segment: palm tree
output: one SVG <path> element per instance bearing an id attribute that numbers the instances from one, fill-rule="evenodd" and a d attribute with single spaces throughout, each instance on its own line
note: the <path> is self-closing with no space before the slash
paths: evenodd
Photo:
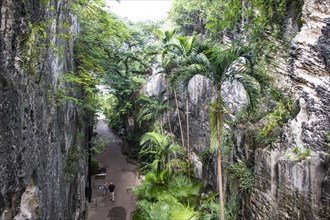
<path id="1" fill-rule="evenodd" d="M 147 122 L 153 119 L 159 119 L 165 111 L 173 109 L 167 105 L 162 104 L 157 100 L 150 97 L 142 96 L 141 96 L 138 101 L 143 105 L 138 114 L 137 115 L 137 123 L 138 121 L 140 128 L 142 124 L 142 122 L 148 121 Z M 159 121 L 161 128 L 162 133 L 164 134 L 163 129 L 163 123 L 161 119 Z"/>
<path id="2" fill-rule="evenodd" d="M 248 102 L 247 109 L 250 113 L 256 107 L 260 94 L 260 83 L 268 79 L 263 72 L 256 71 L 253 59 L 249 52 L 248 48 L 242 47 L 233 47 L 223 50 L 213 48 L 207 45 L 200 44 L 196 46 L 195 52 L 194 56 L 190 56 L 186 66 L 176 69 L 177 74 L 175 80 L 187 89 L 190 80 L 196 75 L 201 75 L 211 80 L 212 81 L 216 91 L 216 98 L 211 105 L 210 112 L 210 126 L 211 136 L 210 144 L 211 150 L 217 152 L 218 181 L 220 205 L 220 219 L 224 220 L 224 206 L 222 180 L 221 157 L 221 131 L 224 121 L 224 108 L 221 90 L 224 82 L 228 81 L 232 82 L 235 81 L 243 85 L 246 93 Z"/>
<path id="3" fill-rule="evenodd" d="M 152 131 L 146 133 L 142 136 L 140 141 L 140 145 L 143 146 L 140 152 L 140 156 L 146 156 L 149 158 L 149 162 L 145 168 L 150 168 L 155 171 L 160 173 L 164 170 L 168 173 L 172 173 L 174 167 L 180 166 L 184 165 L 180 161 L 175 159 L 175 156 L 183 155 L 185 151 L 183 147 L 176 143 L 172 143 L 169 139 L 169 136 Z"/>
<path id="4" fill-rule="evenodd" d="M 164 70 L 164 73 L 168 76 L 172 73 L 172 69 L 176 67 L 176 63 L 174 62 L 173 61 L 175 57 L 180 57 L 173 53 L 174 48 L 176 44 L 175 45 L 176 37 L 175 39 L 176 33 L 177 32 L 175 29 L 166 31 L 162 32 L 164 31 L 158 29 L 153 32 L 158 36 L 158 37 L 161 41 L 162 45 L 161 58 L 161 66 Z M 180 130 L 181 136 L 181 142 L 182 146 L 185 146 L 184 140 L 184 136 L 182 126 L 181 118 L 178 105 L 178 102 L 176 90 L 173 90 L 175 99 L 176 109 L 178 116 Z M 169 124 L 170 128 L 172 127 Z"/>
<path id="5" fill-rule="evenodd" d="M 177 67 L 187 65 L 191 59 L 195 54 L 196 48 L 195 46 L 196 38 L 197 37 L 193 36 L 188 38 L 186 37 L 177 37 L 178 41 L 173 44 L 174 50 L 171 51 L 176 55 L 175 58 L 176 58 L 174 62 L 175 63 Z M 187 91 L 186 96 L 186 121 L 187 127 L 186 131 L 187 135 L 187 144 L 188 168 L 188 175 L 190 179 L 190 156 L 191 154 L 190 145 L 189 118 L 189 95 Z"/>

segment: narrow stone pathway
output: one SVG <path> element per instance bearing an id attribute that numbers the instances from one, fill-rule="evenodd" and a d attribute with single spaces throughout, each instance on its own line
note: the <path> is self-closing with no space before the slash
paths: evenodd
<path id="1" fill-rule="evenodd" d="M 106 169 L 104 173 L 106 175 L 101 175 L 93 176 L 92 181 L 93 190 L 92 193 L 92 202 L 87 204 L 87 220 L 128 220 L 132 219 L 131 213 L 135 210 L 135 199 L 130 189 L 140 183 L 136 171 L 136 166 L 127 162 L 126 157 L 121 152 L 122 140 L 111 131 L 107 125 L 105 120 L 99 120 L 97 127 L 97 138 L 104 138 L 110 141 L 108 145 L 96 158 L 99 162 L 99 166 Z M 106 197 L 103 196 L 103 190 L 98 188 L 103 185 L 105 180 L 108 184 L 110 181 L 114 183 L 116 187 L 115 192 L 115 202 L 110 201 L 109 195 Z"/>

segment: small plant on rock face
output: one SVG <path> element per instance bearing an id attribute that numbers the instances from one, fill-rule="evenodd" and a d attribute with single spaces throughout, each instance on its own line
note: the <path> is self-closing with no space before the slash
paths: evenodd
<path id="1" fill-rule="evenodd" d="M 280 134 L 283 126 L 287 121 L 288 120 L 293 118 L 298 114 L 299 110 L 299 105 L 294 105 L 292 100 L 290 99 L 286 99 L 278 101 L 277 105 L 273 112 L 272 112 L 266 116 L 267 122 L 267 123 L 260 131 L 257 135 L 256 138 L 257 142 L 267 145 L 270 144 L 272 149 L 275 147 L 275 142 Z"/>
<path id="2" fill-rule="evenodd" d="M 326 141 L 328 146 L 330 147 L 330 132 L 328 133 L 327 133 L 325 137 L 326 137 Z"/>
<path id="3" fill-rule="evenodd" d="M 64 168 L 64 172 L 70 176 L 74 175 L 78 170 L 79 166 L 79 163 L 78 163 L 82 155 L 82 153 L 78 147 L 77 145 L 73 145 L 68 151 L 66 163 Z"/>
<path id="4" fill-rule="evenodd" d="M 296 146 L 293 150 L 293 153 L 295 153 L 297 157 L 298 161 L 306 160 L 308 156 L 312 155 L 311 154 L 311 150 L 309 148 L 304 151 L 300 149 L 300 148 Z"/>
<path id="5" fill-rule="evenodd" d="M 245 162 L 241 161 L 235 163 L 231 166 L 230 171 L 232 176 L 238 178 L 239 182 L 239 189 L 243 192 L 249 194 L 250 194 L 253 192 L 254 188 L 255 178 L 253 172 L 247 166 Z"/>

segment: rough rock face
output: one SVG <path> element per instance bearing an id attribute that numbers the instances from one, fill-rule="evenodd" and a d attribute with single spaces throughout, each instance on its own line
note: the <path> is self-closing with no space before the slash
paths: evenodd
<path id="1" fill-rule="evenodd" d="M 301 30 L 292 41 L 291 55 L 288 66 L 288 74 L 291 79 L 293 90 L 300 103 L 300 113 L 285 125 L 281 144 L 274 150 L 266 149 L 259 149 L 255 150 L 254 168 L 256 179 L 255 191 L 244 205 L 242 219 L 330 219 L 330 154 L 329 140 L 325 137 L 330 133 L 330 74 L 329 70 L 330 44 L 330 1 L 309 0 L 304 3 L 302 18 L 304 24 Z M 293 151 L 294 147 L 303 152 L 310 148 L 311 155 L 301 161 Z"/>
<path id="2" fill-rule="evenodd" d="M 68 72 L 73 69 L 73 38 L 62 37 L 66 34 L 77 31 L 77 25 L 75 20 L 68 10 L 68 0 L 50 1 L 28 0 L 22 1 L 0 0 L 0 125 L 0 219 L 73 219 L 81 214 L 83 210 L 86 176 L 86 160 L 82 158 L 78 161 L 76 171 L 72 173 L 72 161 L 67 159 L 68 153 L 72 148 L 86 149 L 84 138 L 78 138 L 77 133 L 84 130 L 84 125 L 77 122 L 78 113 L 75 105 L 68 103 L 59 103 L 56 99 L 56 93 L 58 85 L 69 86 L 60 82 L 59 75 Z"/>

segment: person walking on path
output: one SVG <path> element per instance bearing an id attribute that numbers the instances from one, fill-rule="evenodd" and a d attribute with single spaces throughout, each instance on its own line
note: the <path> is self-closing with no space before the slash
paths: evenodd
<path id="1" fill-rule="evenodd" d="M 103 195 L 105 198 L 107 194 L 107 190 L 108 186 L 107 182 L 104 182 L 102 189 L 103 191 Z"/>
<path id="2" fill-rule="evenodd" d="M 110 193 L 110 200 L 111 198 L 113 203 L 115 199 L 115 194 L 114 196 L 115 192 L 115 186 L 111 181 L 108 187 L 108 189 Z"/>

